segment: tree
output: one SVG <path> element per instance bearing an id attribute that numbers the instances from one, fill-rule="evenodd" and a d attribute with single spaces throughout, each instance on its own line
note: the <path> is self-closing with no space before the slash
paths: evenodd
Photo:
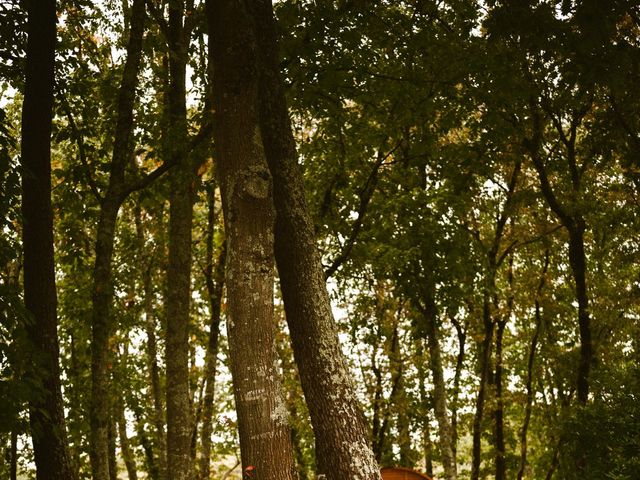
<path id="1" fill-rule="evenodd" d="M 254 32 L 249 2 L 235 2 L 228 0 L 209 0 L 208 11 L 209 28 L 214 40 L 212 52 L 215 120 L 214 138 L 218 162 L 217 168 L 222 197 L 227 245 L 226 274 L 229 348 L 239 429 L 243 471 L 267 480 L 284 480 L 296 478 L 287 411 L 277 366 L 273 304 L 273 251 L 275 214 L 272 199 L 272 183 L 265 155 L 258 108 L 259 80 L 257 38 Z"/>
<path id="2" fill-rule="evenodd" d="M 271 1 L 257 2 L 253 13 L 259 47 L 260 77 L 259 95 L 260 125 L 266 156 L 274 183 L 273 196 L 276 210 L 275 239 L 275 252 L 288 325 L 290 330 L 293 349 L 314 430 L 319 473 L 330 479 L 379 479 L 379 470 L 371 447 L 367 429 L 340 345 L 324 278 L 324 273 L 316 245 L 313 225 L 306 203 L 302 177 L 297 161 L 297 153 L 289 119 L 278 64 L 275 27 Z M 349 418 L 348 423 L 336 422 L 340 418 Z"/>
<path id="3" fill-rule="evenodd" d="M 28 31 L 27 54 L 21 137 L 23 238 L 24 252 L 24 296 L 25 306 L 32 316 L 27 328 L 32 351 L 28 375 L 34 385 L 38 385 L 29 406 L 31 431 L 38 479 L 73 479 L 76 475 L 72 466 L 66 438 L 65 420 L 60 382 L 59 351 L 57 328 L 57 298 L 55 280 L 55 265 L 53 241 L 53 214 L 51 202 L 51 135 L 53 108 L 54 74 L 56 36 L 56 1 L 49 0 L 45 2 L 28 1 Z"/>

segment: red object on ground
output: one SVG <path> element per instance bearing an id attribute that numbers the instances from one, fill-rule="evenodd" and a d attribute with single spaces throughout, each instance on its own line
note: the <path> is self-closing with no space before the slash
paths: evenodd
<path id="1" fill-rule="evenodd" d="M 381 469 L 381 472 L 383 480 L 434 480 L 425 474 L 423 474 L 411 469 L 399 467 L 386 467 Z"/>

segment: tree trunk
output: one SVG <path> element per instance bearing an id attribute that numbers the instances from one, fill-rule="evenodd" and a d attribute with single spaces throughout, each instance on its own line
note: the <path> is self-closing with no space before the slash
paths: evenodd
<path id="1" fill-rule="evenodd" d="M 380 479 L 380 473 L 370 444 L 369 433 L 341 348 L 324 279 L 324 274 L 315 242 L 314 229 L 306 203 L 302 175 L 298 165 L 296 151 L 279 71 L 274 21 L 271 2 L 263 0 L 255 3 L 254 22 L 258 29 L 258 46 L 261 50 L 260 111 L 260 123 L 266 156 L 274 183 L 274 200 L 277 213 L 275 251 L 286 314 L 295 358 L 315 434 L 318 474 L 324 474 L 328 480 L 363 480 Z"/>
<path id="2" fill-rule="evenodd" d="M 110 480 L 118 480 L 118 473 L 116 453 L 116 421 L 113 415 L 114 411 L 112 407 L 109 417 L 108 432 L 108 452 L 109 474 Z"/>
<path id="3" fill-rule="evenodd" d="M 585 220 L 579 212 L 571 212 L 576 208 L 570 208 L 560 202 L 550 182 L 546 168 L 540 154 L 543 137 L 543 128 L 542 117 L 536 106 L 531 105 L 533 125 L 532 138 L 527 140 L 530 155 L 538 176 L 542 193 L 549 207 L 558 218 L 569 234 L 569 261 L 575 285 L 576 298 L 578 305 L 578 319 L 580 343 L 580 357 L 577 378 L 577 394 L 578 402 L 584 405 L 588 401 L 589 389 L 589 375 L 594 356 L 586 279 L 587 263 L 584 242 L 584 234 L 586 230 Z M 575 123 L 571 136 L 564 141 L 567 148 L 567 161 L 573 171 L 572 191 L 573 203 L 579 202 L 582 194 L 580 183 L 581 173 L 575 168 L 576 160 L 575 142 L 576 138 L 575 129 L 577 125 Z M 582 461 L 578 458 L 578 464 Z"/>
<path id="4" fill-rule="evenodd" d="M 95 258 L 92 297 L 92 367 L 92 386 L 90 404 L 90 457 L 93 480 L 106 480 L 110 479 L 109 468 L 109 377 L 109 343 L 113 330 L 111 315 L 111 306 L 113 293 L 112 278 L 112 262 L 116 224 L 119 209 L 126 197 L 125 190 L 125 169 L 130 157 L 132 149 L 133 113 L 137 80 L 141 56 L 145 14 L 144 0 L 134 0 L 131 11 L 131 25 L 125 65 L 118 95 L 118 105 L 117 120 L 108 189 L 100 205 L 100 217 L 96 234 Z"/>
<path id="5" fill-rule="evenodd" d="M 209 339 L 205 367 L 205 377 L 206 385 L 203 403 L 201 441 L 201 455 L 199 469 L 199 479 L 208 480 L 210 476 L 211 441 L 213 406 L 215 388 L 216 366 L 218 350 L 219 330 L 221 315 L 221 309 L 224 281 L 224 270 L 226 255 L 226 245 L 222 244 L 214 269 L 214 233 L 217 220 L 215 212 L 215 189 L 212 185 L 209 192 L 208 205 L 207 250 L 207 262 L 205 273 L 207 292 L 209 297 L 210 323 Z"/>
<path id="6" fill-rule="evenodd" d="M 433 392 L 434 400 L 434 409 L 438 425 L 439 441 L 445 478 L 451 480 L 457 479 L 457 468 L 453 443 L 453 434 L 447 406 L 447 396 L 439 337 L 439 328 L 434 295 L 435 291 L 435 284 L 430 284 L 427 289 L 422 310 L 423 324 L 420 333 L 425 335 L 429 348 L 430 367 L 432 372 L 434 388 Z"/>
<path id="7" fill-rule="evenodd" d="M 535 327 L 529 351 L 527 367 L 525 414 L 520 434 L 521 450 L 520 466 L 517 476 L 517 480 L 523 480 L 525 470 L 527 463 L 527 437 L 528 429 L 532 413 L 532 406 L 534 394 L 533 385 L 533 376 L 534 364 L 540 331 L 542 324 L 541 298 L 546 279 L 546 275 L 549 264 L 549 250 L 546 249 L 543 270 L 540 277 L 536 294 L 535 305 Z"/>
<path id="8" fill-rule="evenodd" d="M 117 403 L 117 425 L 121 454 L 127 470 L 129 480 L 137 480 L 137 471 L 134 453 L 131 448 L 127 434 L 127 424 L 125 415 L 125 411 L 123 399 L 121 397 Z"/>
<path id="9" fill-rule="evenodd" d="M 454 452 L 454 459 L 457 453 L 458 429 L 457 427 L 458 417 L 458 411 L 460 391 L 460 383 L 465 357 L 465 349 L 467 330 L 467 325 L 461 325 L 459 321 L 456 320 L 455 316 L 451 316 L 451 320 L 456 330 L 458 341 L 458 353 L 456 359 L 456 364 L 454 378 L 454 384 L 451 402 L 451 421 Z"/>
<path id="10" fill-rule="evenodd" d="M 502 319 L 497 322 L 496 334 L 495 369 L 495 388 L 496 404 L 494 413 L 495 427 L 495 480 L 505 480 L 506 470 L 505 457 L 506 453 L 506 449 L 504 437 L 504 411 L 503 388 L 502 384 L 503 378 L 503 339 L 507 321 Z"/>
<path id="11" fill-rule="evenodd" d="M 170 174 L 169 248 L 168 257 L 166 306 L 167 320 L 165 361 L 166 365 L 167 445 L 168 480 L 188 480 L 192 479 L 193 465 L 191 454 L 191 443 L 193 422 L 189 380 L 189 324 L 191 285 L 191 255 L 194 189 L 195 177 L 187 150 L 186 89 L 185 85 L 187 45 L 188 40 L 184 26 L 184 1 L 178 0 L 169 3 L 168 43 L 169 49 L 169 79 L 167 104 L 169 125 L 164 147 L 169 162 L 177 165 Z"/>
<path id="12" fill-rule="evenodd" d="M 425 469 L 428 476 L 433 477 L 433 445 L 431 440 L 429 410 L 427 406 L 428 400 L 426 389 L 426 373 L 423 366 L 424 353 L 423 352 L 422 339 L 416 339 L 417 351 L 416 353 L 418 361 L 416 366 L 418 375 L 420 400 L 422 421 L 422 447 L 424 455 Z"/>
<path id="13" fill-rule="evenodd" d="M 480 355 L 479 359 L 480 377 L 478 392 L 476 399 L 476 406 L 473 423 L 472 438 L 472 463 L 471 480 L 478 480 L 480 475 L 481 455 L 481 443 L 482 427 L 484 412 L 484 405 L 486 398 L 486 392 L 489 378 L 491 353 L 493 341 L 494 322 L 491 317 L 489 293 L 485 291 L 483 302 L 483 315 L 484 337 L 480 346 Z"/>
<path id="14" fill-rule="evenodd" d="M 167 480 L 167 454 L 164 411 L 164 405 L 160 379 L 160 370 L 157 358 L 156 319 L 153 302 L 154 291 L 153 286 L 153 271 L 155 252 L 151 252 L 143 266 L 142 278 L 143 282 L 143 296 L 145 320 L 145 330 L 147 342 L 146 351 L 150 391 L 153 404 L 153 410 L 151 415 L 157 456 L 157 480 Z M 136 232 L 140 248 L 145 244 L 145 235 L 139 208 L 136 212 Z M 162 218 L 162 209 L 157 213 L 158 218 Z"/>
<path id="15" fill-rule="evenodd" d="M 262 480 L 292 480 L 296 478 L 288 418 L 277 361 L 273 304 L 273 242 L 275 213 L 273 209 L 271 179 L 264 153 L 258 115 L 258 79 L 256 67 L 256 39 L 252 32 L 250 12 L 246 3 L 229 0 L 209 0 L 208 10 L 209 28 L 214 37 L 213 49 L 215 100 L 215 140 L 218 153 L 218 174 L 221 187 L 227 244 L 226 277 L 228 305 L 228 329 L 229 349 L 238 419 L 243 470 Z"/>
<path id="16" fill-rule="evenodd" d="M 23 246 L 24 250 L 24 302 L 33 320 L 27 324 L 27 334 L 33 350 L 31 361 L 27 361 L 26 378 L 40 387 L 36 395 L 32 395 L 29 405 L 29 414 L 35 461 L 37 480 L 67 480 L 76 478 L 68 448 L 60 380 L 59 349 L 57 330 L 57 300 L 54 269 L 53 214 L 51 200 L 51 153 L 50 146 L 52 122 L 56 33 L 56 2 L 52 0 L 27 1 L 28 23 L 27 57 L 21 132 Z"/>
<path id="17" fill-rule="evenodd" d="M 585 223 L 580 216 L 574 222 L 574 226 L 569 229 L 569 258 L 575 284 L 576 297 L 578 304 L 578 315 L 580 346 L 580 358 L 578 370 L 577 389 L 577 397 L 579 402 L 584 405 L 588 401 L 589 389 L 589 378 L 593 355 L 591 328 L 586 281 L 586 258 L 584 244 Z"/>
<path id="18" fill-rule="evenodd" d="M 17 480 L 17 440 L 18 434 L 17 436 L 17 431 L 15 428 L 11 431 L 10 444 L 10 456 L 9 460 L 10 480 Z"/>

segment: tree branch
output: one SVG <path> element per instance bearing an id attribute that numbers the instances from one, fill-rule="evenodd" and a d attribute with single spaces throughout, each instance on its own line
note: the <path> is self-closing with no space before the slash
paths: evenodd
<path id="1" fill-rule="evenodd" d="M 398 142 L 391 150 L 384 155 L 379 151 L 378 157 L 360 193 L 360 201 L 358 211 L 358 215 L 352 226 L 351 232 L 341 251 L 331 264 L 325 271 L 325 279 L 329 279 L 348 258 L 354 246 L 362 227 L 364 218 L 377 184 L 379 170 L 384 161 L 390 157 L 400 146 L 402 142 Z"/>

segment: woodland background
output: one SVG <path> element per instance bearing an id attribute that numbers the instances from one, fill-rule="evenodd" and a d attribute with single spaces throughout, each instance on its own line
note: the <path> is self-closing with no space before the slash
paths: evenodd
<path id="1" fill-rule="evenodd" d="M 424 1 L 286 0 L 274 4 L 281 71 L 313 228 L 338 324 L 339 333 L 377 464 L 408 466 L 442 478 L 639 479 L 640 461 L 640 6 L 633 0 L 428 0 Z M 242 470 L 231 373 L 224 267 L 226 253 L 216 135 L 211 121 L 214 68 L 204 1 L 58 1 L 51 161 L 60 374 L 70 462 L 80 478 L 103 477 L 167 479 L 167 417 L 174 375 L 182 377 L 188 402 L 181 407 L 193 478 L 240 478 Z M 36 478 L 28 409 L 42 393 L 32 319 L 24 305 L 21 122 L 27 42 L 27 2 L 1 0 L 0 9 L 0 478 Z M 318 470 L 313 432 L 276 285 L 275 315 L 278 370 L 282 375 L 295 467 L 300 479 L 313 479 Z M 173 210 L 193 211 L 181 262 L 169 253 L 171 231 L 184 215 Z M 186 304 L 188 323 L 177 333 L 168 324 Z M 174 334 L 188 342 L 176 372 Z M 123 130 L 123 102 L 131 104 L 129 135 Z M 240 355 L 250 360 L 260 346 L 246 341 Z M 104 442 L 108 468 L 99 470 L 99 442 Z M 228 26 L 242 40 L 242 22 Z M 187 300 L 171 296 L 186 284 Z M 356 420 L 330 417 L 336 426 Z M 269 90 L 255 94 L 268 104 Z"/>

